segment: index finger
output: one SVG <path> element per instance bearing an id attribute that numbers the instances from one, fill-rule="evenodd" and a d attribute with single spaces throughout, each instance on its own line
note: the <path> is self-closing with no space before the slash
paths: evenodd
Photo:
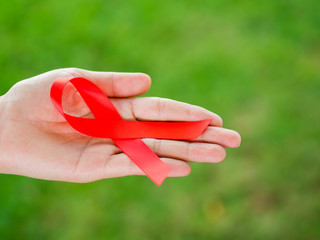
<path id="1" fill-rule="evenodd" d="M 151 85 L 151 81 L 150 77 L 146 74 L 142 73 L 133 73 L 111 72 L 107 72 L 91 71 L 82 69 L 74 68 L 64 68 L 62 69 L 56 69 L 28 79 L 28 81 L 32 81 L 37 83 L 38 88 L 36 89 L 41 89 L 41 92 L 47 93 L 50 89 L 52 85 L 57 79 L 62 78 L 67 78 L 80 77 L 85 78 L 91 81 L 104 91 L 105 94 L 110 97 L 131 97 L 140 95 L 146 93 L 149 89 Z M 70 92 L 75 92 L 75 89 L 71 87 Z"/>

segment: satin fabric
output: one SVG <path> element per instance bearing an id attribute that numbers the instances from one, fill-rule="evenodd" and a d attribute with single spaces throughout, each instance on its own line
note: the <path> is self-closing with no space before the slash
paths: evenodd
<path id="1" fill-rule="evenodd" d="M 51 99 L 56 108 L 71 126 L 77 131 L 88 136 L 100 138 L 110 138 L 156 185 L 160 186 L 172 169 L 160 159 L 140 138 L 174 139 L 190 139 L 197 138 L 206 128 L 210 123 L 212 119 L 200 121 L 182 122 L 157 122 L 127 121 L 123 120 L 118 112 L 110 100 L 103 91 L 88 79 L 77 77 L 78 78 L 58 79 L 53 83 L 51 90 Z M 62 96 L 64 88 L 69 82 L 75 87 L 91 111 L 95 118 L 91 119 L 75 117 L 65 113 L 62 106 Z"/>

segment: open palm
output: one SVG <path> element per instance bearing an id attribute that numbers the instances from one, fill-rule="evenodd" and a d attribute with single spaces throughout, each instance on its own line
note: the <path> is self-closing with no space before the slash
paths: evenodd
<path id="1" fill-rule="evenodd" d="M 131 98 L 147 92 L 151 83 L 149 76 L 141 73 L 122 73 L 96 72 L 79 69 L 69 68 L 55 70 L 20 82 L 11 88 L 9 92 L 0 98 L 0 119 L 1 123 L 0 132 L 0 169 L 3 173 L 23 175 L 36 178 L 76 182 L 87 182 L 105 178 L 145 174 L 109 139 L 103 139 L 86 136 L 73 130 L 51 103 L 50 94 L 50 89 L 54 81 L 59 78 L 72 77 L 82 77 L 87 78 L 103 90 L 110 99 L 124 120 L 163 121 L 193 121 L 211 118 L 213 119 L 210 125 L 199 138 L 185 141 L 177 140 L 142 139 L 160 158 L 172 168 L 170 176 L 184 176 L 190 174 L 190 167 L 188 162 L 218 162 L 224 159 L 225 155 L 224 147 L 237 147 L 240 143 L 240 135 L 235 131 L 222 128 L 222 119 L 214 113 L 200 107 L 164 98 L 149 97 Z M 80 117 L 93 117 L 88 108 L 72 84 L 66 86 L 63 97 L 64 111 L 72 115 Z"/>

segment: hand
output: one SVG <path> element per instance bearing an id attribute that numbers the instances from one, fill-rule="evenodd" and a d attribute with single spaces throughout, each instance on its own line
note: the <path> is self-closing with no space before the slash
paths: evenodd
<path id="1" fill-rule="evenodd" d="M 13 86 L 5 95 L 0 98 L 0 172 L 8 174 L 14 174 L 43 179 L 76 182 L 88 182 L 100 179 L 133 175 L 145 175 L 110 139 L 95 138 L 83 135 L 72 129 L 52 104 L 50 97 L 50 90 L 53 83 L 57 78 L 74 77 L 85 77 L 102 89 L 111 100 L 121 116 L 125 120 L 176 121 L 193 121 L 213 118 L 212 122 L 199 138 L 185 141 L 148 139 L 142 139 L 172 170 L 169 176 L 187 176 L 190 172 L 189 162 L 221 162 L 225 157 L 225 147 L 238 147 L 240 143 L 240 136 L 237 132 L 222 128 L 222 121 L 219 116 L 203 108 L 168 99 L 152 97 L 128 98 L 146 93 L 152 84 L 148 75 L 140 73 L 122 73 L 96 72 L 73 68 L 54 70 L 20 82 Z M 65 87 L 63 98 L 65 112 L 78 117 L 93 117 L 77 91 L 70 83 Z"/>

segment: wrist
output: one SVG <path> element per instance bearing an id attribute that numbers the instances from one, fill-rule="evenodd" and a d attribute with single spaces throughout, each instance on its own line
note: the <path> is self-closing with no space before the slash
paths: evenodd
<path id="1" fill-rule="evenodd" d="M 3 151 L 4 137 L 3 139 L 5 124 L 6 126 L 5 121 L 5 95 L 1 96 L 0 97 L 0 173 L 7 173 L 7 165 L 5 159 L 6 159 L 5 155 Z"/>
<path id="2" fill-rule="evenodd" d="M 5 96 L 0 96 L 0 142 L 1 144 L 1 141 L 3 133 L 4 117 L 4 107 L 5 103 L 4 100 Z M 1 149 L 1 145 L 0 144 L 0 149 Z M 0 158 L 1 160 L 1 156 Z"/>

